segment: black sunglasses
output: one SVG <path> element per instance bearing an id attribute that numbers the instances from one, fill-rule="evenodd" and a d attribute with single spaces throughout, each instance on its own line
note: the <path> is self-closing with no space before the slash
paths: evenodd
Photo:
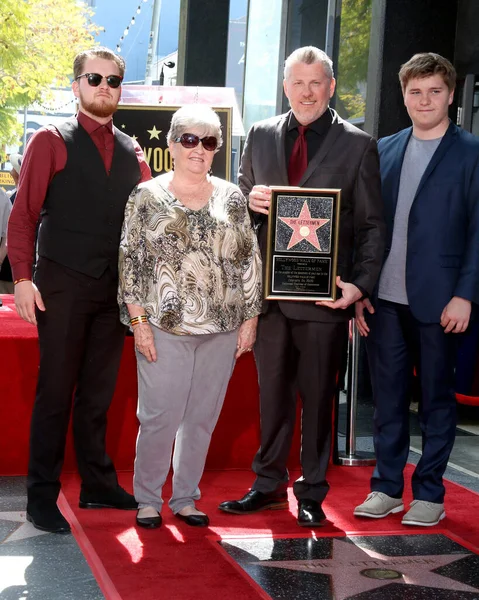
<path id="1" fill-rule="evenodd" d="M 119 87 L 123 79 L 123 77 L 116 75 L 103 76 L 97 73 L 86 73 L 75 78 L 77 80 L 83 77 L 86 77 L 89 85 L 92 87 L 98 87 L 101 83 L 104 78 L 105 78 L 108 86 L 115 89 Z"/>
<path id="2" fill-rule="evenodd" d="M 201 140 L 201 142 L 205 150 L 210 151 L 216 150 L 218 143 L 216 137 L 212 136 L 208 136 L 200 139 L 197 135 L 189 133 L 183 133 L 182 135 L 174 140 L 177 144 L 179 142 L 185 148 L 191 149 L 197 147 Z"/>

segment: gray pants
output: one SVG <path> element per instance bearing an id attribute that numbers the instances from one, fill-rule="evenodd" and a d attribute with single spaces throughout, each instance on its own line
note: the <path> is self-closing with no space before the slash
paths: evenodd
<path id="1" fill-rule="evenodd" d="M 163 503 L 162 489 L 170 468 L 173 443 L 173 493 L 168 505 L 175 514 L 187 506 L 193 506 L 200 497 L 199 483 L 203 472 L 212 433 L 218 419 L 235 362 L 235 355 L 238 332 L 198 335 L 172 335 L 153 326 L 157 359 L 157 363 L 149 363 L 144 356 L 137 352 L 139 397 L 137 414 L 140 424 L 137 442 L 134 479 L 134 493 L 140 507 L 152 506 L 160 512 Z"/>

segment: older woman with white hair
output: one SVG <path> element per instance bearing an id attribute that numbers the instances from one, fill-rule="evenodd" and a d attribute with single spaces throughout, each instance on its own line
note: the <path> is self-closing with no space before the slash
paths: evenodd
<path id="1" fill-rule="evenodd" d="M 175 515 L 192 526 L 206 526 L 209 522 L 208 516 L 196 509 L 195 503 L 200 497 L 199 483 L 203 472 L 211 436 L 220 413 L 227 387 L 236 359 L 244 352 L 250 351 L 255 340 L 257 317 L 261 309 L 261 267 L 256 238 L 252 229 L 245 199 L 237 186 L 209 174 L 213 159 L 222 143 L 221 126 L 217 114 L 209 107 L 193 105 L 183 107 L 174 114 L 167 137 L 168 147 L 174 162 L 174 170 L 141 184 L 133 191 L 127 204 L 120 248 L 120 275 L 119 300 L 123 322 L 132 326 L 137 359 L 139 392 L 138 417 L 140 421 L 134 479 L 134 492 L 139 505 L 136 521 L 139 526 L 153 528 L 161 525 L 162 489 L 169 470 L 173 445 L 173 490 L 169 505 Z"/>

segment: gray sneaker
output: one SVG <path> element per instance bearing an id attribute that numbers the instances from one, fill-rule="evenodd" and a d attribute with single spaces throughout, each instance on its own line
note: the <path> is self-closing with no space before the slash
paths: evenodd
<path id="1" fill-rule="evenodd" d="M 414 500 L 411 504 L 408 512 L 404 516 L 402 520 L 402 525 L 433 526 L 439 523 L 446 515 L 444 508 L 444 504 L 418 500 Z"/>
<path id="2" fill-rule="evenodd" d="M 354 515 L 357 516 L 373 518 L 382 518 L 392 513 L 397 513 L 404 510 L 404 507 L 402 499 L 393 498 L 381 492 L 374 491 L 369 494 L 364 502 L 356 507 L 354 510 Z"/>

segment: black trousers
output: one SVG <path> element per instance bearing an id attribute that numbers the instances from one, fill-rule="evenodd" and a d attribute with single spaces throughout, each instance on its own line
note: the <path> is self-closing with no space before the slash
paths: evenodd
<path id="1" fill-rule="evenodd" d="M 30 456 L 27 483 L 28 503 L 46 499 L 56 500 L 60 489 L 59 479 L 63 463 L 67 431 L 72 410 L 74 445 L 83 488 L 93 491 L 117 487 L 117 478 L 115 468 L 105 449 L 105 437 L 108 411 L 114 391 L 123 348 L 125 328 L 120 322 L 117 300 L 117 276 L 107 271 L 97 280 L 44 258 L 39 258 L 34 278 L 46 307 L 46 312 L 37 310 L 37 316 L 40 352 L 40 364 L 37 388 L 31 423 L 30 442 Z"/>
<path id="2" fill-rule="evenodd" d="M 302 429 L 301 456 L 302 476 L 292 486 L 297 499 L 311 499 L 322 503 L 329 489 L 326 478 L 331 446 L 332 412 L 343 348 L 347 338 L 347 321 L 337 323 L 304 321 L 287 318 L 281 311 L 277 303 L 271 303 L 268 313 L 260 316 L 254 353 L 258 371 L 260 390 L 261 445 L 254 459 L 252 467 L 257 476 L 252 488 L 265 493 L 285 490 L 289 480 L 287 465 L 295 424 L 297 395 L 298 391 L 302 402 Z"/>

